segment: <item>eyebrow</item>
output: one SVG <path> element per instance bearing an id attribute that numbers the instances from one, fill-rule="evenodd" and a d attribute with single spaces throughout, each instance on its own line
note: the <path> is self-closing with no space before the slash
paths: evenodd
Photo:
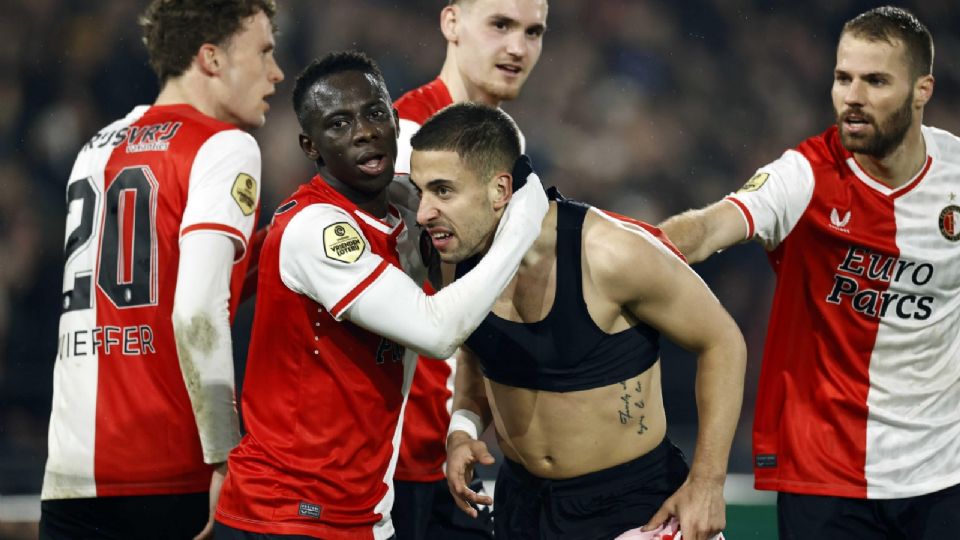
<path id="1" fill-rule="evenodd" d="M 523 26 L 518 20 L 510 16 L 500 13 L 493 13 L 488 18 L 492 21 L 507 23 L 508 26 L 513 27 Z M 531 25 L 524 27 L 524 31 L 535 30 L 539 31 L 543 34 L 546 30 L 546 25 L 542 23 L 536 23 Z"/>
<path id="2" fill-rule="evenodd" d="M 453 181 L 448 179 L 438 178 L 439 179 L 434 179 L 427 182 L 425 188 L 429 189 L 438 187 L 444 185 L 448 186 L 453 185 Z"/>
<path id="3" fill-rule="evenodd" d="M 852 77 L 867 78 L 871 77 L 888 78 L 888 79 L 893 77 L 892 73 L 883 71 L 873 71 L 865 73 L 855 75 L 849 71 L 844 69 L 835 69 L 834 72 L 835 76 L 838 75 L 844 75 Z"/>
<path id="4" fill-rule="evenodd" d="M 321 115 L 321 120 L 325 120 L 342 115 L 353 116 L 353 111 L 341 106 L 338 108 L 332 110 Z M 368 102 L 367 102 L 362 105 L 361 111 L 366 111 L 379 105 L 387 106 L 382 98 L 377 98 Z"/>

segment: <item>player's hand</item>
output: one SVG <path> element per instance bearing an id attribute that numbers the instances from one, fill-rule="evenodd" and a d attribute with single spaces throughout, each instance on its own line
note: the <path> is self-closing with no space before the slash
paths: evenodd
<path id="1" fill-rule="evenodd" d="M 224 481 L 227 469 L 226 462 L 220 464 L 214 469 L 211 480 L 209 495 L 209 519 L 203 530 L 199 534 L 195 536 L 193 540 L 208 540 L 213 538 L 213 533 L 214 519 L 221 488 Z"/>
<path id="2" fill-rule="evenodd" d="M 684 540 L 709 540 L 721 532 L 725 527 L 725 504 L 723 496 L 723 478 L 699 478 L 691 475 L 673 495 L 669 497 L 642 530 L 647 531 L 657 528 L 673 516 L 679 521 L 681 534 Z"/>
<path id="3" fill-rule="evenodd" d="M 468 488 L 474 476 L 474 465 L 478 463 L 485 465 L 492 465 L 495 461 L 484 442 L 472 439 L 465 433 L 461 431 L 455 431 L 448 436 L 447 451 L 447 466 L 446 473 L 449 489 L 457 506 L 471 517 L 476 518 L 478 513 L 474 505 L 491 505 L 494 500 L 488 495 L 479 494 Z"/>

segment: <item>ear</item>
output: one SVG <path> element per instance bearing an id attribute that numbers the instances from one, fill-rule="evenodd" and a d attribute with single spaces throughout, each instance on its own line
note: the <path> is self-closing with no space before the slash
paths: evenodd
<path id="1" fill-rule="evenodd" d="M 917 80 L 914 86 L 914 106 L 918 108 L 923 108 L 932 97 L 935 84 L 934 76 L 928 74 L 921 77 Z"/>
<path id="2" fill-rule="evenodd" d="M 301 133 L 298 137 L 300 147 L 305 155 L 311 160 L 322 164 L 322 159 L 318 151 L 313 142 L 308 135 Z"/>
<path id="3" fill-rule="evenodd" d="M 512 174 L 503 171 L 490 180 L 489 185 L 490 190 L 491 202 L 495 211 L 499 211 L 505 207 L 511 198 L 513 193 L 512 188 Z"/>
<path id="4" fill-rule="evenodd" d="M 460 5 L 448 5 L 441 10 L 440 19 L 440 25 L 441 31 L 445 39 L 450 43 L 458 43 L 458 36 L 457 27 L 460 16 Z"/>
<path id="5" fill-rule="evenodd" d="M 400 132 L 399 117 L 399 113 L 397 109 L 393 108 L 392 110 L 394 121 L 396 136 L 399 140 Z"/>
<path id="6" fill-rule="evenodd" d="M 203 74 L 210 76 L 217 76 L 221 72 L 223 65 L 222 50 L 214 44 L 204 43 L 200 48 L 194 60 Z"/>

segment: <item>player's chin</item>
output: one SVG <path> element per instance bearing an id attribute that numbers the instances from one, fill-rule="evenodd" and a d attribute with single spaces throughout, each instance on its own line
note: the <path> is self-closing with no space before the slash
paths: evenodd
<path id="1" fill-rule="evenodd" d="M 240 118 L 239 127 L 245 130 L 251 130 L 260 128 L 265 124 L 266 118 L 266 114 L 265 111 L 261 113 L 248 116 L 250 117 Z"/>
<path id="2" fill-rule="evenodd" d="M 514 99 L 518 96 L 523 85 L 523 80 L 506 83 L 498 85 L 496 94 L 499 99 L 503 101 L 510 101 Z"/>
<path id="3" fill-rule="evenodd" d="M 871 138 L 861 134 L 850 134 L 841 132 L 841 143 L 846 150 L 853 153 L 859 153 L 868 149 L 872 146 L 871 142 Z"/>

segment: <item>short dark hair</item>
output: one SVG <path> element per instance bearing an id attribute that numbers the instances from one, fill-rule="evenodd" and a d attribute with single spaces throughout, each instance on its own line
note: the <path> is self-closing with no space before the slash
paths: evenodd
<path id="1" fill-rule="evenodd" d="M 346 51 L 334 51 L 310 63 L 297 77 L 294 85 L 292 97 L 294 110 L 303 129 L 307 120 L 306 99 L 309 88 L 319 80 L 326 78 L 334 74 L 349 71 L 357 71 L 369 74 L 376 78 L 381 85 L 389 100 L 389 95 L 382 72 L 376 62 L 363 52 L 350 50 Z"/>
<path id="2" fill-rule="evenodd" d="M 521 152 L 521 146 L 519 130 L 510 116 L 501 110 L 484 104 L 468 102 L 462 102 L 445 107 L 424 123 L 411 139 L 412 149 L 418 151 L 455 151 L 471 170 L 486 182 L 496 173 L 502 171 L 511 171 Z"/>
<path id="3" fill-rule="evenodd" d="M 874 41 L 886 41 L 892 45 L 895 39 L 904 44 L 911 74 L 914 79 L 932 74 L 934 54 L 933 40 L 929 31 L 914 14 L 903 8 L 891 6 L 884 6 L 869 10 L 846 22 L 840 35 L 848 34 Z"/>
<path id="4" fill-rule="evenodd" d="M 139 20 L 144 32 L 143 41 L 148 51 L 151 66 L 157 75 L 161 86 L 170 78 L 182 75 L 190 66 L 195 55 L 203 44 L 225 45 L 240 30 L 245 20 L 261 11 L 272 20 L 276 12 L 276 0 L 153 0 Z"/>

